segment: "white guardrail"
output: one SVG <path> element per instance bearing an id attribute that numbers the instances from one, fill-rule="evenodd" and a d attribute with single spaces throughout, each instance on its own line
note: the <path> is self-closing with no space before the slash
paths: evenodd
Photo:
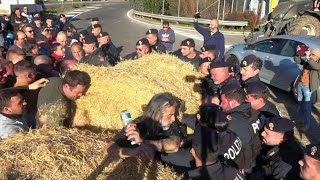
<path id="1" fill-rule="evenodd" d="M 171 21 L 178 22 L 194 22 L 194 18 L 183 17 L 171 16 L 156 14 L 149 13 L 137 11 L 134 10 L 134 15 L 146 17 L 158 19 Z M 219 20 L 220 27 L 221 26 L 227 26 L 240 27 L 242 28 L 249 25 L 247 21 L 227 21 Z M 198 22 L 202 24 L 210 24 L 211 19 L 198 19 Z"/>

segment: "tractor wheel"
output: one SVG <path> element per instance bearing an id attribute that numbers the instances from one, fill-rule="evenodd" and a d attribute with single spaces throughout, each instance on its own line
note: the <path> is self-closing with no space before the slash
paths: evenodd
<path id="1" fill-rule="evenodd" d="M 303 15 L 297 19 L 291 24 L 289 29 L 288 34 L 299 35 L 308 35 L 319 36 L 320 34 L 320 24 L 319 20 L 315 17 L 308 15 Z"/>

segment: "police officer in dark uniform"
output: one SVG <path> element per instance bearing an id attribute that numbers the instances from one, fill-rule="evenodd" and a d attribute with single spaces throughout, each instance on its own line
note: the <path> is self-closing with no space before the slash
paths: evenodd
<path id="1" fill-rule="evenodd" d="M 98 40 L 97 39 L 100 33 L 102 33 L 102 28 L 101 24 L 94 24 L 96 25 L 92 25 L 92 33 L 91 34 L 95 37 L 97 44 L 98 42 Z M 106 35 L 106 36 L 110 36 L 108 35 L 110 34 Z"/>
<path id="2" fill-rule="evenodd" d="M 99 24 L 99 18 L 98 17 L 94 17 L 93 19 L 92 17 L 91 24 L 91 25 L 87 27 L 86 31 L 87 31 L 89 35 L 93 35 L 92 32 L 92 26 L 96 25 L 94 24 Z"/>
<path id="3" fill-rule="evenodd" d="M 256 110 L 261 112 L 265 117 L 281 117 L 281 113 L 275 104 L 269 101 L 268 99 L 270 95 L 268 87 L 262 82 L 260 81 L 255 81 L 257 82 L 247 83 L 244 89 L 247 95 L 247 102 L 249 102 L 250 103 L 252 108 Z"/>
<path id="4" fill-rule="evenodd" d="M 89 36 L 85 38 L 83 44 L 83 48 L 86 54 L 85 58 L 84 56 L 82 62 L 85 63 L 98 66 L 110 66 L 110 64 L 106 58 L 103 52 L 98 48 L 95 40 L 94 37 L 90 36 Z"/>
<path id="5" fill-rule="evenodd" d="M 263 144 L 262 148 L 261 153 L 257 159 L 257 165 L 254 169 L 252 174 L 249 179 L 285 179 L 296 180 L 300 179 L 299 174 L 299 166 L 298 162 L 303 158 L 303 151 L 301 146 L 299 142 L 294 138 L 293 131 L 295 126 L 294 122 L 288 119 L 279 117 L 273 117 L 266 125 L 261 135 L 263 140 Z"/>
<path id="6" fill-rule="evenodd" d="M 61 31 L 67 32 L 68 29 L 72 29 L 75 33 L 76 32 L 76 28 L 75 27 L 72 23 L 68 22 L 66 16 L 64 14 L 60 14 L 59 16 L 60 20 L 59 29 Z"/>
<path id="7" fill-rule="evenodd" d="M 150 53 L 151 51 L 150 45 L 148 40 L 145 38 L 141 38 L 143 39 L 138 40 L 136 44 L 136 51 L 125 56 L 123 59 L 128 60 L 135 60 L 145 55 Z"/>
<path id="8" fill-rule="evenodd" d="M 78 41 L 82 43 L 83 43 L 84 39 L 89 36 L 88 32 L 85 30 L 83 30 L 79 32 L 79 34 Z"/>
<path id="9" fill-rule="evenodd" d="M 220 62 L 212 62 L 209 67 L 210 73 L 211 81 L 207 79 L 206 80 L 202 82 L 201 86 L 203 91 L 202 95 L 204 102 L 204 104 L 209 103 L 213 103 L 219 105 L 220 103 L 220 95 L 221 87 L 225 85 L 232 84 L 234 84 L 240 87 L 240 85 L 238 81 L 234 77 L 229 75 L 229 69 L 228 64 L 223 61 L 218 61 Z"/>
<path id="10" fill-rule="evenodd" d="M 101 32 L 98 36 L 98 41 L 99 47 L 104 53 L 111 65 L 116 65 L 120 60 L 119 58 L 120 54 L 115 46 L 109 37 L 109 34 L 106 32 Z"/>
<path id="11" fill-rule="evenodd" d="M 215 61 L 217 56 L 215 55 L 217 54 L 216 47 L 213 45 L 207 45 L 205 46 L 204 46 L 200 48 L 201 52 L 201 53 L 200 57 L 203 58 L 204 58 L 208 57 L 212 59 L 212 61 Z"/>
<path id="12" fill-rule="evenodd" d="M 320 175 L 319 171 L 320 167 L 320 143 L 315 144 L 313 143 L 306 146 L 305 151 L 304 157 L 303 159 L 299 161 L 300 169 L 300 177 L 304 179 L 305 180 L 318 180 L 320 179 Z"/>
<path id="13" fill-rule="evenodd" d="M 240 65 L 241 67 L 240 73 L 241 75 L 241 86 L 244 87 L 245 85 L 246 84 L 252 82 L 260 81 L 259 74 L 260 71 L 263 65 L 263 61 L 254 55 L 252 54 L 247 56 L 241 61 Z"/>
<path id="14" fill-rule="evenodd" d="M 194 67 L 194 68 L 197 72 L 199 68 L 200 59 L 201 61 L 200 52 L 195 49 L 195 43 L 193 39 L 189 38 L 182 41 L 180 47 L 181 45 L 181 56 L 178 56 L 182 61 L 191 63 Z"/>
<path id="15" fill-rule="evenodd" d="M 232 84 L 230 85 L 226 85 L 222 87 L 221 92 L 221 102 L 220 106 L 222 107 L 224 112 L 228 114 L 227 118 L 228 120 L 228 129 L 229 129 L 237 134 L 242 142 L 242 149 L 244 152 L 245 159 L 246 161 L 242 164 L 238 164 L 240 169 L 244 169 L 246 172 L 250 172 L 251 168 L 255 165 L 255 158 L 259 155 L 261 146 L 261 142 L 259 136 L 259 132 L 260 116 L 261 116 L 260 112 L 256 111 L 252 109 L 250 103 L 246 103 L 246 95 L 243 89 L 237 85 Z"/>
<path id="16" fill-rule="evenodd" d="M 162 53 L 166 53 L 166 48 L 161 42 L 158 38 L 158 30 L 154 29 L 149 29 L 146 33 L 146 38 L 148 39 L 151 49 L 153 52 Z"/>
<path id="17" fill-rule="evenodd" d="M 220 152 L 219 144 L 216 132 L 209 128 L 205 126 L 201 125 L 197 126 L 193 135 L 192 142 L 192 146 L 191 153 L 195 159 L 196 167 L 195 169 L 188 171 L 188 177 L 191 179 L 196 179 L 207 180 L 216 179 L 237 180 L 241 180 L 245 179 L 241 173 L 235 168 L 227 165 L 223 163 L 218 160 L 218 156 Z"/>

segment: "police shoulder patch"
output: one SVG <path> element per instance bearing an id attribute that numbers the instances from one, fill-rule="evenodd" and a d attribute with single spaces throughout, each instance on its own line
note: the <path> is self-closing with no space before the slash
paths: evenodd
<path id="1" fill-rule="evenodd" d="M 311 149 L 311 155 L 313 155 L 314 156 L 317 151 L 317 147 L 315 146 L 314 145 Z"/>

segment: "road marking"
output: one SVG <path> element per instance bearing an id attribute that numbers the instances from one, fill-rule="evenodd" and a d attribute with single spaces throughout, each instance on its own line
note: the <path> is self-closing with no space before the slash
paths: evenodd
<path id="1" fill-rule="evenodd" d="M 70 18 L 70 22 L 71 21 L 76 17 L 84 13 L 94 10 L 102 8 L 103 6 L 110 5 L 108 4 L 96 4 L 98 5 L 94 5 L 92 6 L 86 7 L 79 9 L 69 12 L 68 12 L 64 15 L 69 18 Z"/>
<path id="2" fill-rule="evenodd" d="M 196 30 L 191 30 L 179 28 L 175 28 L 174 30 L 176 34 L 177 34 L 188 37 L 189 38 L 195 39 L 203 42 L 203 36 L 201 35 L 196 35 L 192 33 L 196 33 Z M 127 17 L 133 21 L 139 22 L 139 23 L 147 25 L 152 25 L 158 27 L 159 30 L 162 26 L 154 24 L 147 23 L 133 18 L 130 14 L 132 13 L 133 9 L 131 9 L 131 10 L 127 12 Z M 226 50 L 227 49 L 231 47 L 233 45 L 225 45 Z M 189 31 L 190 33 L 187 32 Z"/>

